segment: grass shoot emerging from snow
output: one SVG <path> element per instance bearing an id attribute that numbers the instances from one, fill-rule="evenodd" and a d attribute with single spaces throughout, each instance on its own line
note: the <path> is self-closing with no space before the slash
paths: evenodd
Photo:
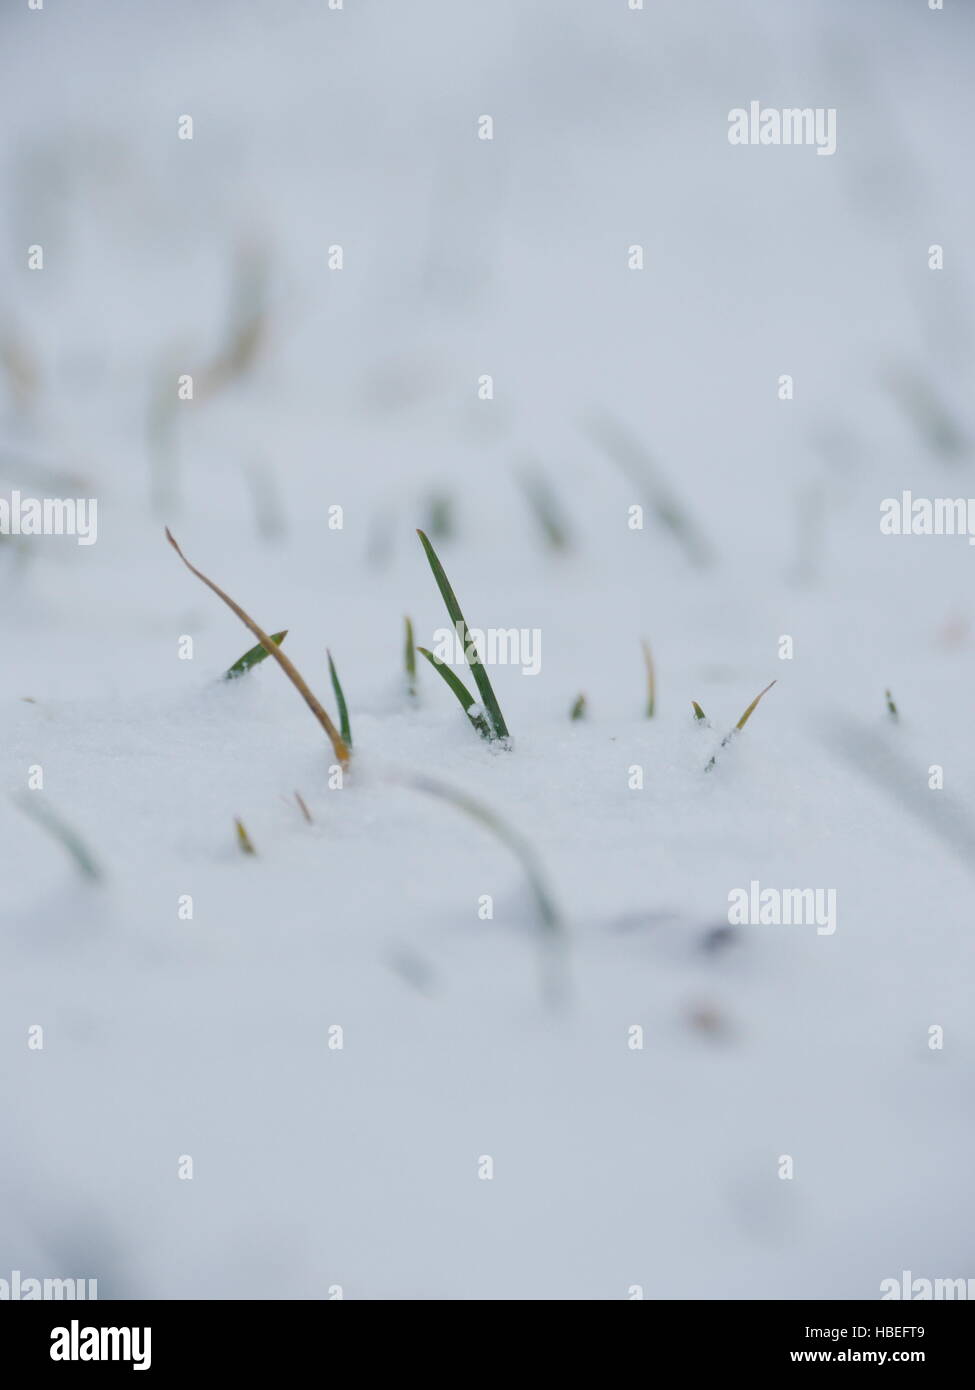
<path id="1" fill-rule="evenodd" d="M 327 651 L 328 662 L 331 681 L 339 713 L 341 736 L 348 748 L 352 749 L 352 738 L 347 705 L 344 694 L 330 651 Z"/>
<path id="2" fill-rule="evenodd" d="M 762 690 L 748 706 L 742 714 L 734 728 L 724 737 L 719 748 L 724 748 L 742 731 L 761 700 L 777 681 L 773 681 Z M 717 754 L 713 754 L 705 768 L 705 772 L 712 770 L 716 762 Z"/>
<path id="3" fill-rule="evenodd" d="M 461 609 L 440 561 L 431 543 L 422 530 L 417 531 L 419 537 L 455 630 L 462 638 L 465 656 L 481 697 L 489 730 L 488 736 L 493 740 L 506 740 L 510 735 L 486 671 L 477 654 Z M 460 699 L 454 683 L 446 676 L 446 668 L 442 673 Z M 455 677 L 457 684 L 464 688 L 461 682 Z M 439 662 L 438 669 L 444 664 Z"/>
<path id="4" fill-rule="evenodd" d="M 899 721 L 899 712 L 889 689 L 885 691 L 886 706 L 891 719 L 895 722 Z"/>
<path id="5" fill-rule="evenodd" d="M 164 534 L 186 567 L 227 605 L 258 639 L 268 654 L 274 657 L 329 737 L 337 760 L 342 767 L 347 766 L 350 756 L 350 750 L 323 707 L 288 657 L 283 653 L 273 640 L 242 608 L 211 580 L 189 562 L 167 527 Z"/>
<path id="6" fill-rule="evenodd" d="M 223 675 L 222 680 L 235 680 L 266 659 L 269 653 L 262 643 L 258 643 L 231 665 Z M 281 644 L 287 635 L 287 629 L 275 634 L 271 634 L 271 641 L 277 645 Z"/>
<path id="7" fill-rule="evenodd" d="M 572 706 L 570 712 L 570 721 L 576 721 L 581 720 L 585 718 L 587 713 L 587 701 L 584 693 L 580 693 L 577 697 Z"/>
<path id="8" fill-rule="evenodd" d="M 440 675 L 459 701 L 475 731 L 481 736 L 489 740 L 493 737 L 488 723 L 473 697 L 451 668 L 425 648 L 416 648 Z"/>

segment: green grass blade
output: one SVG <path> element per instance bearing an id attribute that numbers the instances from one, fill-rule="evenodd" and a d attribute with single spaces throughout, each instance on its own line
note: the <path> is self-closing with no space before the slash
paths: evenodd
<path id="1" fill-rule="evenodd" d="M 692 701 L 692 706 L 695 718 L 698 722 L 707 722 L 705 713 L 700 705 L 696 701 Z"/>
<path id="2" fill-rule="evenodd" d="M 646 709 L 646 718 L 653 718 L 655 713 L 655 671 L 649 644 L 644 640 L 642 645 L 646 674 L 646 688 L 647 692 Z"/>
<path id="3" fill-rule="evenodd" d="M 91 881 L 99 881 L 103 876 L 101 870 L 79 835 L 46 805 L 40 801 L 35 793 L 13 798 L 20 809 L 58 841 L 70 856 L 83 875 Z"/>
<path id="4" fill-rule="evenodd" d="M 410 697 L 415 697 L 417 692 L 414 631 L 411 619 L 407 615 L 404 619 L 405 629 L 405 638 L 404 661 L 407 683 L 407 690 Z"/>
<path id="5" fill-rule="evenodd" d="M 336 699 L 340 721 L 340 730 L 343 741 L 351 750 L 352 741 L 348 711 L 344 695 L 331 654 L 327 651 L 328 662 L 331 680 Z"/>
<path id="6" fill-rule="evenodd" d="M 260 642 L 259 643 L 249 650 L 224 672 L 222 679 L 227 680 L 236 679 L 266 659 L 269 653 Z M 271 635 L 271 640 L 279 646 L 287 635 L 287 630 Z"/>
<path id="7" fill-rule="evenodd" d="M 419 647 L 417 649 L 441 676 L 460 702 L 472 725 L 483 738 L 492 739 L 491 730 L 483 714 L 471 715 L 470 710 L 476 704 L 473 697 L 451 668 L 436 657 L 427 649 Z"/>
<path id="8" fill-rule="evenodd" d="M 577 697 L 572 706 L 570 712 L 570 721 L 576 721 L 581 720 L 585 718 L 587 713 L 587 702 L 584 694 L 580 693 Z"/>
<path id="9" fill-rule="evenodd" d="M 899 712 L 889 689 L 885 691 L 886 704 L 888 712 L 891 718 L 895 722 L 899 720 Z"/>
<path id="10" fill-rule="evenodd" d="M 465 656 L 480 694 L 495 739 L 507 739 L 509 733 L 485 668 L 478 657 L 470 638 L 470 633 L 456 597 L 433 547 L 422 530 L 418 530 L 418 535 L 456 631 L 462 635 Z"/>

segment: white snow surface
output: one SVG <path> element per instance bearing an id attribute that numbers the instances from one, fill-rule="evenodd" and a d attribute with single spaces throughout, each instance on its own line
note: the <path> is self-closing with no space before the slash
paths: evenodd
<path id="1" fill-rule="evenodd" d="M 3 9 L 3 322 L 36 366 L 37 390 L 21 404 L 2 382 L 0 494 L 97 497 L 98 543 L 62 537 L 0 538 L 3 917 L 0 933 L 0 1272 L 98 1279 L 99 1297 L 409 1298 L 568 1299 L 877 1297 L 884 1277 L 973 1277 L 973 849 L 975 556 L 963 537 L 882 537 L 882 498 L 974 494 L 971 451 L 941 454 L 884 382 L 892 367 L 921 373 L 972 439 L 972 9 L 903 3 L 587 3 L 583 0 L 260 3 L 60 5 Z M 415 534 L 437 493 L 452 497 L 457 530 L 437 547 L 471 626 L 540 630 L 542 670 L 491 669 L 514 747 L 492 753 L 424 661 L 415 706 L 402 688 L 403 615 L 424 646 L 449 622 Z M 247 244 L 267 250 L 270 335 L 253 368 L 214 399 L 179 403 L 164 503 L 154 502 L 146 421 L 153 393 L 214 357 L 224 336 L 236 254 Z M 165 544 L 168 523 L 187 555 L 270 630 L 289 629 L 285 649 L 334 714 L 324 649 L 332 651 L 349 701 L 355 749 L 344 788 L 329 789 L 330 746 L 272 661 L 232 685 L 216 678 L 254 639 Z M 592 437 L 602 416 L 626 426 L 715 551 L 711 567 L 695 569 L 666 528 L 628 529 L 628 507 L 646 499 Z M 530 843 L 564 919 L 568 983 L 558 1005 L 541 991 L 546 948 L 522 865 L 482 824 L 408 784 L 432 777 L 489 807 Z M 734 888 L 835 888 L 838 927 L 751 925 L 707 950 Z M 731 147 L 727 114 L 751 102 L 837 108 L 837 149 Z M 526 459 L 541 468 L 567 516 L 572 548 L 548 551 L 517 481 Z M 104 872 L 92 883 L 20 802 L 39 798 L 80 835 Z M 709 774 L 702 768 L 755 693 L 778 681 Z M 644 718 L 642 637 L 653 645 L 658 710 Z M 244 821 L 258 855 L 239 852 L 233 818 Z M 930 244 L 945 245 L 945 270 L 928 270 Z M 44 271 L 26 269 L 31 244 L 44 245 Z M 794 376 L 795 400 L 777 399 L 780 374 Z M 567 718 L 581 690 L 589 718 Z"/>

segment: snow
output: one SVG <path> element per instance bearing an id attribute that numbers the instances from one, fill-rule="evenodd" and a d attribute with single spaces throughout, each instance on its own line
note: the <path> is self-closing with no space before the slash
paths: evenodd
<path id="1" fill-rule="evenodd" d="M 973 99 L 964 61 L 975 19 L 962 5 L 703 3 L 692 6 L 466 3 L 155 6 L 99 5 L 4 12 L 6 322 L 39 371 L 34 401 L 1 407 L 0 495 L 97 497 L 98 543 L 51 536 L 0 539 L 4 922 L 0 934 L 0 1274 L 97 1278 L 101 1297 L 455 1298 L 800 1297 L 878 1298 L 883 1278 L 971 1276 L 972 1016 L 972 558 L 964 537 L 881 536 L 882 499 L 969 495 L 972 458 L 941 455 L 899 408 L 884 373 L 904 364 L 928 378 L 971 438 L 971 184 L 965 177 Z M 541 631 L 541 671 L 490 670 L 514 746 L 491 751 L 423 660 L 415 706 L 403 690 L 403 614 L 424 646 L 449 622 L 415 534 L 438 492 L 455 500 L 456 537 L 435 542 L 470 626 Z M 240 246 L 267 250 L 270 338 L 251 372 L 211 399 L 179 403 L 160 507 L 145 424 L 155 392 L 213 360 L 222 343 Z M 284 649 L 333 713 L 326 644 L 349 699 L 355 755 L 342 789 L 329 787 L 331 747 L 272 660 L 231 685 L 218 677 L 254 640 L 165 544 L 167 522 L 187 555 L 270 631 L 289 628 Z M 568 990 L 554 1007 L 541 990 L 547 951 L 522 865 L 485 826 L 409 782 L 428 776 L 486 805 L 529 842 L 564 920 Z M 647 500 L 595 440 L 599 419 L 619 421 L 710 544 L 715 562 L 698 569 L 648 511 L 644 531 L 628 529 L 628 508 Z M 727 111 L 750 102 L 837 107 L 837 153 L 728 145 Z M 836 891 L 837 928 L 728 925 L 728 894 L 751 884 Z M 567 517 L 573 548 L 547 551 L 516 478 L 536 459 Z M 81 836 L 104 872 L 91 883 L 17 800 L 40 797 Z M 708 775 L 702 769 L 755 694 L 778 681 Z M 653 645 L 658 713 L 645 720 L 641 638 Z M 239 853 L 233 818 L 239 816 L 258 854 Z M 642 274 L 625 265 L 631 243 L 647 249 Z M 29 245 L 44 245 L 44 271 L 25 269 Z M 495 140 L 476 140 L 480 114 L 494 115 Z M 794 375 L 795 400 L 777 399 L 779 374 Z M 933 242 L 946 246 L 945 270 L 927 269 Z"/>

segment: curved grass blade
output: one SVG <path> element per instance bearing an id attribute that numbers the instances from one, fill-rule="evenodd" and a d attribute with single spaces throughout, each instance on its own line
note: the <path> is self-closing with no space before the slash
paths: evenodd
<path id="1" fill-rule="evenodd" d="M 350 749 L 352 748 L 352 739 L 347 706 L 344 695 L 330 651 L 327 650 L 327 655 L 331 680 L 339 713 L 341 736 Z"/>
<path id="2" fill-rule="evenodd" d="M 707 722 L 706 716 L 701 706 L 696 701 L 692 701 L 692 706 L 695 718 L 699 722 Z"/>
<path id="3" fill-rule="evenodd" d="M 445 784 L 423 776 L 413 776 L 406 779 L 408 785 L 450 803 L 489 829 L 519 860 L 531 887 L 541 926 L 547 931 L 557 932 L 563 930 L 563 922 L 543 878 L 535 852 L 524 838 L 483 803 Z"/>
<path id="4" fill-rule="evenodd" d="M 79 835 L 46 805 L 39 801 L 36 796 L 27 794 L 13 799 L 20 809 L 58 841 L 71 857 L 82 874 L 91 881 L 99 881 L 103 876 L 101 870 Z"/>
<path id="5" fill-rule="evenodd" d="M 551 1003 L 560 1003 L 564 996 L 566 985 L 565 972 L 568 938 L 564 922 L 545 881 L 537 856 L 529 842 L 484 804 L 445 784 L 424 776 L 412 776 L 400 779 L 403 784 L 444 801 L 458 809 L 490 831 L 518 860 L 530 886 L 539 921 L 540 939 L 543 946 L 541 989 Z"/>
<path id="6" fill-rule="evenodd" d="M 573 704 L 570 711 L 570 721 L 577 721 L 585 718 L 587 714 L 587 702 L 584 694 L 580 693 Z"/>
<path id="7" fill-rule="evenodd" d="M 505 739 L 510 736 L 485 668 L 476 653 L 461 609 L 447 577 L 432 545 L 422 530 L 418 530 L 418 535 L 454 626 L 463 643 L 465 657 L 470 667 L 492 730 L 492 738 Z"/>
<path id="8" fill-rule="evenodd" d="M 222 680 L 235 680 L 264 660 L 270 654 L 260 642 L 248 651 L 224 672 Z M 271 641 L 279 646 L 287 635 L 287 629 L 271 635 Z"/>
<path id="9" fill-rule="evenodd" d="M 188 561 L 167 526 L 164 534 L 184 564 L 194 575 L 217 595 L 253 633 L 270 655 L 274 657 L 328 735 L 338 762 L 344 767 L 349 761 L 350 751 L 325 710 L 291 661 L 245 611 L 218 586 Z"/>
<path id="10" fill-rule="evenodd" d="M 773 680 L 765 689 L 760 692 L 744 711 L 736 725 L 725 737 L 722 741 L 719 750 L 727 746 L 745 726 L 761 700 L 777 681 Z M 712 770 L 716 761 L 717 754 L 715 753 L 704 768 L 705 772 Z"/>
<path id="11" fill-rule="evenodd" d="M 475 706 L 474 698 L 450 667 L 438 659 L 427 649 L 420 647 L 416 648 L 441 676 L 460 702 L 472 725 L 481 736 L 489 740 L 493 737 L 491 730 L 483 714 L 471 714 L 470 710 Z"/>

